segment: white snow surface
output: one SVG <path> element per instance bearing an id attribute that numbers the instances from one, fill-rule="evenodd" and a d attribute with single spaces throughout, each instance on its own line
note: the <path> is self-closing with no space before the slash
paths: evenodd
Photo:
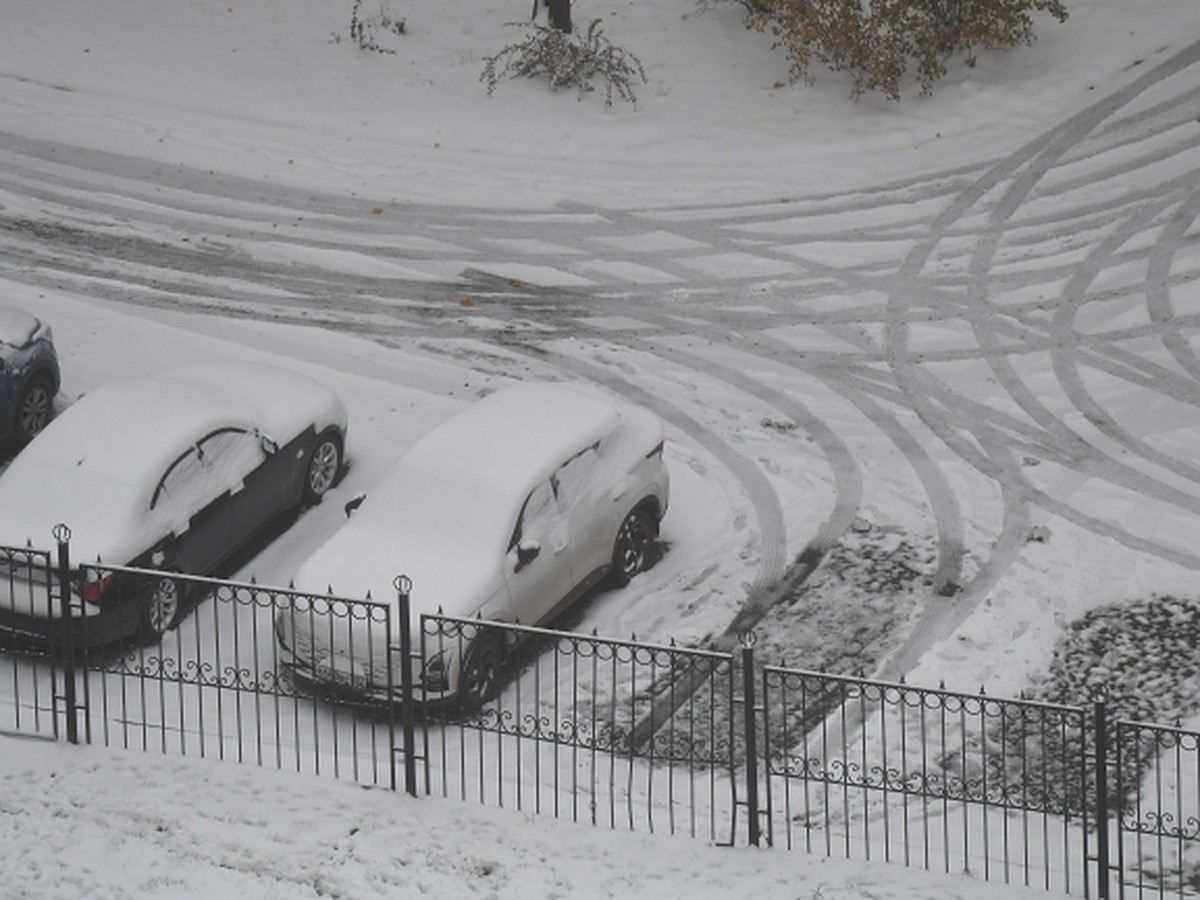
<path id="1" fill-rule="evenodd" d="M 736 215 L 736 203 L 795 202 L 797 254 L 830 270 L 890 259 L 912 240 L 905 227 L 946 199 L 940 196 L 823 209 L 822 196 L 990 164 L 1047 133 L 1102 96 L 1116 93 L 1200 34 L 1200 5 L 1193 0 L 1070 0 L 1066 25 L 1039 17 L 1035 45 L 954 62 L 931 99 L 849 101 L 845 77 L 819 70 L 814 88 L 786 86 L 786 61 L 766 35 L 746 34 L 736 2 L 705 10 L 683 0 L 579 0 L 575 21 L 603 18 L 607 35 L 647 63 L 636 107 L 551 91 L 540 80 L 502 82 L 490 99 L 478 80 L 484 57 L 517 38 L 529 4 L 479 0 L 393 7 L 408 23 L 394 55 L 358 52 L 346 37 L 351 4 L 319 0 L 200 0 L 167 6 L 153 0 L 42 0 L 7 7 L 0 30 L 0 215 L 14 224 L 45 217 L 178 247 L 202 232 L 211 249 L 277 269 L 453 281 L 481 250 L 451 245 L 452 230 L 407 235 L 343 234 L 338 217 L 298 207 L 291 220 L 255 190 L 276 185 L 335 193 L 376 220 L 424 202 L 479 221 L 494 207 L 492 247 L 514 258 L 488 272 L 530 285 L 569 287 L 601 273 L 671 292 L 684 277 L 771 279 L 792 271 L 784 260 L 753 256 L 757 224 L 745 222 L 740 251 L 698 255 L 702 242 L 669 230 L 688 204 L 725 204 L 713 217 Z M 239 765 L 0 737 L 0 868 L 8 897 L 284 897 L 331 896 L 648 897 L 994 898 L 1024 896 L 1021 888 L 887 865 L 822 861 L 794 852 L 715 848 L 689 839 L 625 834 Z M 199 359 L 267 361 L 304 371 L 335 390 L 349 407 L 351 467 L 342 485 L 256 558 L 242 576 L 281 585 L 342 523 L 342 502 L 370 488 L 418 436 L 491 388 L 559 372 L 480 339 L 457 358 L 369 340 L 382 316 L 368 306 L 313 308 L 310 328 L 272 322 L 272 302 L 288 300 L 288 285 L 216 271 L 175 293 L 156 264 L 114 254 L 107 272 L 37 281 L 20 246 L 0 276 L 4 302 L 52 323 L 63 363 L 63 405 L 104 384 Z M 993 573 L 986 601 L 960 621 L 950 616 L 928 652 L 906 666 L 910 680 L 1013 695 L 1047 656 L 1064 623 L 1095 604 L 1149 591 L 1193 591 L 1195 570 L 1096 535 L 1078 522 L 1036 510 L 1054 539 L 1029 546 Z M 654 570 L 590 608 L 581 629 L 697 641 L 725 627 L 756 575 L 755 508 L 712 446 L 669 424 L 672 508 L 664 527 L 673 549 Z M 806 445 L 780 452 L 775 436 L 801 429 L 720 386 L 662 362 L 645 383 L 761 463 L 791 531 L 781 552 L 793 552 L 836 497 L 823 460 Z M 1197 547 L 1198 521 L 1043 460 L 1030 477 L 1050 495 L 1137 525 L 1166 547 Z M 614 254 L 569 272 L 553 263 L 578 252 L 566 243 L 505 243 L 504 222 L 530 213 L 576 228 L 593 209 L 651 208 L 662 229 L 639 223 L 606 241 Z M 863 513 L 920 535 L 930 516 L 901 474 L 908 466 L 887 440 L 863 438 Z M 1198 430 L 1190 409 L 1126 393 L 1088 372 L 1138 434 L 1187 455 Z M 990 548 L 1002 517 L 996 483 L 946 464 L 973 546 Z M 1055 183 L 1025 202 L 1030 223 L 1075 190 L 1099 206 L 1118 186 L 1087 181 L 1115 161 L 1099 151 L 1055 170 Z M 874 322 L 856 331 L 780 326 L 772 337 L 807 351 L 856 352 L 884 327 Z M 1082 331 L 1143 324 L 1120 294 L 1129 273 L 1109 269 L 1087 289 L 1116 291 L 1075 324 Z M 811 378 L 801 385 L 825 424 L 852 443 L 868 431 L 864 416 Z M 912 326 L 912 349 L 954 357 L 967 332 L 944 321 Z M 964 361 L 955 382 L 1001 413 L 1012 402 Z M 633 370 L 638 360 L 625 349 L 583 350 L 578 357 L 594 371 Z M 1020 373 L 1048 404 L 1057 396 L 1044 358 L 1030 353 Z M 239 198 L 222 205 L 194 187 L 207 176 L 242 180 Z M 1053 268 L 1079 256 L 1073 232 L 1029 265 Z M 864 243 L 853 236 L 892 217 L 896 232 Z M 1196 254 L 1182 247 L 1170 276 L 1185 283 Z M 8 148 L 9 135 L 55 148 L 43 156 Z M 625 309 L 607 322 L 614 329 L 651 327 Z M 1154 119 L 1157 96 L 1149 90 L 1128 113 Z M 808 297 L 809 309 L 840 309 L 845 296 Z M 640 263 L 649 253 L 680 253 L 675 267 Z M 1087 418 L 1064 402 L 1071 426 L 1092 437 Z M 745 370 L 737 354 L 713 354 L 712 364 Z M 321 329 L 325 321 L 356 325 L 363 337 Z M 1177 315 L 1195 310 L 1190 294 L 1174 292 Z M 392 259 L 365 254 L 374 243 L 403 251 Z M 191 313 L 227 304 L 229 319 Z M 983 224 L 975 210 L 956 225 L 965 231 Z M 1017 249 L 994 266 L 1026 264 Z M 251 297 L 259 315 L 234 317 Z M 386 297 L 389 311 L 414 301 Z"/>
<path id="2" fill-rule="evenodd" d="M 821 897 L 825 900 L 1000 900 L 1048 896 L 1018 887 L 889 866 L 823 860 L 798 853 L 710 846 L 687 837 L 627 833 L 436 798 L 421 798 L 240 764 L 87 748 L 0 736 L 0 855 L 6 899 L 87 897 L 91 900 L 203 898 L 461 898 L 606 900 L 633 895 L 650 900 L 726 897 L 745 894 L 765 898 Z"/>
<path id="3" fill-rule="evenodd" d="M 972 69 L 958 59 L 930 101 L 918 101 L 913 87 L 900 105 L 872 95 L 850 104 L 847 78 L 817 70 L 817 90 L 787 87 L 787 58 L 771 49 L 771 36 L 745 32 L 742 6 L 724 2 L 705 12 L 688 0 L 582 0 L 573 4 L 572 19 L 583 26 L 599 17 L 610 40 L 644 61 L 649 83 L 636 83 L 637 110 L 619 101 L 607 110 L 599 97 L 550 92 L 541 81 L 502 81 L 489 100 L 480 81 L 484 58 L 521 39 L 530 4 L 508 0 L 445 0 L 432 8 L 410 9 L 398 2 L 364 2 L 364 18 L 384 7 L 406 20 L 406 36 L 386 45 L 397 54 L 359 53 L 349 47 L 350 2 L 279 0 L 249 4 L 198 0 L 165 12 L 155 0 L 127 0 L 80 9 L 72 0 L 47 0 L 6 17 L 0 48 L 5 89 L 0 108 L 4 129 L 35 137 L 71 135 L 86 146 L 158 160 L 161 164 L 351 192 L 378 202 L 447 202 L 543 208 L 556 199 L 642 205 L 780 199 L 803 191 L 872 183 L 1001 154 L 1065 118 L 1098 89 L 1132 79 L 1139 62 L 1185 40 L 1197 14 L 1192 0 L 1155 0 L 1152 14 L 1131 0 L 1074 0 L 1066 26 L 1039 15 L 1035 45 L 980 56 Z"/>

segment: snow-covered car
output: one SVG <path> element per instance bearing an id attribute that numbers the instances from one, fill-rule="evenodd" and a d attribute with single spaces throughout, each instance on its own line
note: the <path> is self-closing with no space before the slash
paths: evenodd
<path id="1" fill-rule="evenodd" d="M 25 446 L 50 420 L 53 401 L 60 387 L 60 368 L 50 326 L 29 313 L 15 309 L 0 307 L 0 442 L 12 442 L 17 448 Z"/>
<path id="2" fill-rule="evenodd" d="M 301 566 L 294 579 L 297 590 L 395 604 L 394 580 L 399 573 L 410 577 L 413 632 L 422 612 L 535 625 L 547 622 L 607 577 L 616 586 L 624 585 L 652 562 L 669 494 L 662 425 L 650 411 L 585 386 L 535 383 L 506 387 L 487 396 L 423 436 L 382 479 L 340 529 Z M 383 696 L 388 682 L 386 635 L 327 628 L 312 615 L 283 612 L 277 617 L 276 634 L 283 660 L 299 678 Z M 428 701 L 487 698 L 496 688 L 508 646 L 488 632 L 460 652 L 450 647 L 414 665 L 414 680 Z M 392 684 L 400 683 L 395 658 Z"/>
<path id="3" fill-rule="evenodd" d="M 146 590 L 123 589 L 120 576 L 92 563 L 209 575 L 283 512 L 320 501 L 342 471 L 347 416 L 344 404 L 331 390 L 300 373 L 257 363 L 224 361 L 189 364 L 151 377 L 105 384 L 80 397 L 36 436 L 0 477 L 0 547 L 47 547 L 59 522 L 70 528 L 70 557 L 97 577 L 75 579 L 71 588 L 83 602 L 83 634 L 90 645 L 136 636 L 156 640 L 177 622 L 186 605 L 179 581 L 168 576 L 154 579 Z M 45 636 L 54 634 L 59 605 L 46 603 L 47 590 L 21 582 L 22 573 L 0 571 L 0 629 Z"/>

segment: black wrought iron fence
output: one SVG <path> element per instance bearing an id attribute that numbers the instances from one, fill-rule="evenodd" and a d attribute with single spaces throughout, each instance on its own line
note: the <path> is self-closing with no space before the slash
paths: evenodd
<path id="1" fill-rule="evenodd" d="M 614 828 L 687 834 L 718 842 L 732 842 L 737 802 L 736 730 L 732 706 L 736 693 L 735 668 L 728 654 L 442 616 L 421 617 L 422 700 L 445 700 L 447 693 L 429 694 L 431 680 L 457 700 L 427 710 L 423 738 L 432 792 Z M 438 672 L 465 671 L 465 679 L 438 681 L 428 673 L 431 662 Z"/>
<path id="2" fill-rule="evenodd" d="M 1124 897 L 1182 898 L 1200 895 L 1200 734 L 1177 727 L 1117 721 L 1115 731 L 1115 842 L 1115 885 L 1109 895 Z"/>
<path id="3" fill-rule="evenodd" d="M 769 667 L 763 669 L 763 724 L 768 786 L 767 814 L 772 840 L 786 847 L 851 858 L 878 859 L 949 872 L 974 872 L 987 879 L 1068 892 L 1088 890 L 1087 856 L 1094 781 L 1088 753 L 1092 723 L 1085 709 Z"/>
<path id="4" fill-rule="evenodd" d="M 880 860 L 1102 898 L 1200 896 L 1200 734 L 1183 728 L 1108 721 L 1107 705 L 1064 706 L 760 665 L 750 644 L 732 654 L 442 616 L 422 616 L 409 634 L 408 583 L 398 578 L 395 604 L 314 595 L 261 585 L 102 565 L 71 567 L 65 539 L 55 553 L 0 547 L 0 728 L 159 752 L 210 756 L 481 802 L 612 828 L 688 834 L 718 843 L 760 843 L 823 854 Z"/>
<path id="5" fill-rule="evenodd" d="M 129 568 L 84 565 L 77 572 L 82 583 L 105 583 L 102 611 L 128 609 L 144 624 L 157 618 L 161 636 L 142 628 L 127 639 L 95 645 L 93 630 L 103 627 L 104 615 L 82 617 L 78 637 L 83 645 L 89 701 L 84 717 L 91 740 L 123 747 L 221 758 L 396 787 L 392 757 L 397 752 L 394 707 L 343 690 L 342 668 L 328 647 L 344 644 L 356 652 L 355 659 L 371 663 L 373 647 L 387 645 L 392 613 L 387 605 L 307 594 L 286 589 Z M 313 674 L 329 674 L 330 678 L 314 679 Z"/>
<path id="6" fill-rule="evenodd" d="M 50 655 L 56 648 L 47 638 L 49 628 L 36 627 L 38 622 L 50 623 L 59 617 L 58 605 L 53 594 L 54 562 L 49 553 L 26 548 L 0 548 L 0 729 L 57 737 L 62 724 L 61 691 L 63 685 L 60 670 Z"/>

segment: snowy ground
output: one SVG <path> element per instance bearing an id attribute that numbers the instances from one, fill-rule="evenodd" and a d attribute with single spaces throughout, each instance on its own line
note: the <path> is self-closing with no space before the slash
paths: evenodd
<path id="1" fill-rule="evenodd" d="M 1048 895 L 1016 887 L 889 866 L 816 859 L 798 853 L 708 846 L 685 837 L 635 835 L 433 798 L 413 799 L 384 790 L 368 790 L 309 777 L 237 765 L 0 737 L 0 856 L 7 898 L 227 898 L 556 898 L 588 900 L 633 895 L 653 900 L 721 898 L 744 893 L 757 897 L 832 900 L 997 900 Z"/>
<path id="2" fill-rule="evenodd" d="M 53 322 L 65 365 L 63 404 L 95 384 L 193 358 L 262 357 L 305 370 L 334 387 L 350 406 L 350 471 L 337 496 L 305 516 L 239 574 L 281 584 L 340 521 L 340 500 L 368 487 L 415 437 L 481 392 L 514 378 L 585 378 L 648 404 L 666 420 L 675 497 L 665 534 L 673 549 L 651 574 L 590 604 L 582 626 L 610 636 L 721 643 L 748 624 L 793 664 L 836 663 L 996 694 L 1013 693 L 1046 665 L 1062 626 L 1098 604 L 1191 589 L 1200 564 L 1196 313 L 1200 295 L 1199 106 L 1200 8 L 1191 0 L 1076 0 L 1066 25 L 1039 20 L 1037 44 L 953 68 L 932 99 L 847 101 L 848 82 L 822 71 L 814 88 L 782 86 L 787 64 L 764 36 L 745 33 L 733 2 L 702 13 L 686 0 L 576 3 L 576 22 L 603 17 L 608 35 L 647 65 L 637 107 L 549 92 L 541 82 L 503 82 L 490 100 L 478 80 L 483 58 L 517 37 L 527 4 L 449 0 L 427 9 L 392 9 L 409 23 L 395 56 L 358 52 L 347 43 L 350 4 L 318 0 L 242 5 L 198 0 L 169 12 L 146 0 L 87 5 L 46 0 L 8 13 L 0 33 L 0 294 Z M 153 788 L 163 772 L 202 771 L 215 822 L 258 818 L 276 830 L 309 807 L 260 808 L 274 773 L 205 770 L 177 760 L 147 762 L 4 741 L 4 819 L 38 849 L 64 831 L 47 779 L 76 778 L 78 805 L 111 804 L 109 771 L 147 785 L 145 800 L 124 807 L 129 845 L 193 826 Z M 809 864 L 799 858 L 703 850 L 739 870 L 738 888 L 769 896 L 960 896 L 940 881 L 906 884 L 907 874 L 829 868 L 780 893 L 771 879 Z M 38 851 L 26 859 L 30 896 L 56 895 L 104 877 L 124 886 L 158 876 L 102 863 L 113 849 L 85 831 L 82 868 L 59 874 Z M 361 800 L 383 810 L 397 798 L 283 779 L 323 813 L 313 818 L 349 835 Z M 439 860 L 447 845 L 423 844 L 420 857 L 450 880 L 433 895 L 505 889 Z M 161 889 L 197 893 L 229 874 L 215 849 L 184 883 Z M 514 894 L 542 864 L 481 846 L 479 858 L 501 857 Z M 482 810 L 436 807 L 451 828 L 491 821 Z M 866 546 L 917 571 L 855 565 Z M 577 867 L 557 868 L 571 896 L 593 888 Z M 624 836 L 606 851 L 584 830 L 587 853 L 634 856 Z M 369 866 L 357 868 L 347 897 L 374 885 Z M 140 809 L 162 809 L 164 833 L 140 822 Z M 800 561 L 827 554 L 830 564 L 811 574 Z M 683 861 L 701 849 L 673 841 Z M 533 825 L 533 849 L 552 832 Z"/>

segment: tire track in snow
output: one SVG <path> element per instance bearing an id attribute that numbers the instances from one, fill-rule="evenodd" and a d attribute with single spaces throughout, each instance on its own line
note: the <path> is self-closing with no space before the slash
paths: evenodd
<path id="1" fill-rule="evenodd" d="M 1152 86 L 1200 62 L 1200 41 L 1171 57 L 1123 89 L 1088 108 L 1001 162 L 955 199 L 935 221 L 928 237 L 918 242 L 899 267 L 899 288 L 889 296 L 889 320 L 885 326 L 890 364 L 903 390 L 914 400 L 914 409 L 931 430 L 963 453 L 964 444 L 946 439 L 955 427 L 929 399 L 952 393 L 949 388 L 919 372 L 919 363 L 909 348 L 909 310 L 920 303 L 920 276 L 953 223 L 962 220 L 996 189 L 1002 189 L 970 258 L 966 313 L 983 353 L 1001 385 L 1047 432 L 1052 442 L 1078 446 L 1085 457 L 1091 457 L 1091 449 L 1032 398 L 1012 368 L 1007 353 L 986 321 L 990 276 L 1001 241 L 1017 211 L 1059 159 L 1082 142 L 1100 124 Z M 954 607 L 933 608 L 924 619 L 894 665 L 902 672 L 938 639 L 944 638 L 994 583 L 993 572 L 985 568 Z M 999 547 L 1008 553 L 1014 552 L 1012 525 L 1023 521 L 1027 515 L 1012 504 L 1036 499 L 1036 493 L 1024 492 L 1019 499 L 1006 492 L 1006 528 Z M 1100 252 L 1088 255 L 1093 265 L 1127 240 L 1137 229 L 1133 226 L 1102 243 Z M 1089 524 L 1094 531 L 1122 540 L 1127 537 L 1122 531 L 1092 518 L 1072 514 L 1066 517 Z M 1064 295 L 1096 276 L 1085 264 L 1086 275 L 1069 277 Z M 1101 173 L 1108 177 L 1127 170 L 1120 167 Z M 1001 470 L 994 471 L 1000 484 L 1008 484 Z M 979 455 L 972 449 L 966 451 L 978 465 Z M 1078 390 L 1069 391 L 1078 402 L 1084 399 Z M 1200 568 L 1200 558 L 1191 558 L 1188 563 Z M 1067 511 L 1064 504 L 1055 504 L 1060 515 Z M 1143 489 L 1154 488 L 1147 481 L 1140 481 Z M 1181 554 L 1170 554 L 1179 560 L 1188 558 Z M 1055 365 L 1061 376 L 1063 364 Z"/>
<path id="2" fill-rule="evenodd" d="M 1200 381 L 1200 361 L 1188 340 L 1171 323 L 1177 319 L 1169 295 L 1175 248 L 1182 246 L 1186 235 L 1200 218 L 1200 189 L 1196 189 L 1176 210 L 1175 214 L 1164 227 L 1161 241 L 1151 253 L 1147 265 L 1147 306 L 1152 323 L 1166 328 L 1162 338 L 1164 345 L 1181 368 L 1195 380 Z"/>
<path id="3" fill-rule="evenodd" d="M 1196 196 L 1182 204 L 1151 249 L 1128 248 L 1109 236 L 1116 227 L 1133 243 L 1132 209 L 1165 207 L 1166 192 L 1183 192 L 1190 173 L 1166 179 L 1139 171 L 1175 165 L 1188 151 L 1186 130 L 1199 92 L 1188 86 L 1143 110 L 1117 117 L 1147 90 L 1189 69 L 1200 55 L 1193 44 L 1003 160 L 842 192 L 809 195 L 784 203 L 616 211 L 574 206 L 539 212 L 386 204 L 168 167 L 0 134 L 0 272 L 135 304 L 160 305 L 346 330 L 396 345 L 491 341 L 560 369 L 642 397 L 723 462 L 754 507 L 765 546 L 752 594 L 757 602 L 804 570 L 787 558 L 787 532 L 812 533 L 807 549 L 826 547 L 865 499 L 860 456 L 871 444 L 821 426 L 822 409 L 799 400 L 781 377 L 716 365 L 707 350 L 670 349 L 669 337 L 695 338 L 796 373 L 798 383 L 815 378 L 857 413 L 908 463 L 920 505 L 928 508 L 939 549 L 937 583 L 964 589 L 927 631 L 962 614 L 1015 560 L 1033 506 L 1163 558 L 1200 568 L 1194 554 L 1158 540 L 1123 531 L 1031 482 L 1019 461 L 1029 455 L 1169 500 L 1159 485 L 1112 455 L 1112 449 L 1066 429 L 1043 403 L 1022 408 L 1027 388 L 1016 376 L 1023 355 L 1059 353 L 1061 373 L 1086 366 L 1183 402 L 1194 390 L 1195 362 L 1169 288 L 1200 281 L 1200 273 L 1173 271 L 1174 251 L 1188 243 Z M 769 478 L 723 434 L 630 381 L 553 348 L 564 335 L 617 344 L 693 371 L 698 383 L 722 384 L 782 413 L 810 432 L 834 476 L 835 510 L 820 524 L 788 522 Z M 1086 305 L 1110 296 L 1099 276 L 1145 260 L 1147 276 L 1123 289 L 1146 292 L 1151 321 L 1120 334 L 1081 335 L 1047 327 L 1046 302 L 1029 298 L 1044 291 Z M 962 576 L 966 525 L 950 474 L 958 464 L 999 485 L 1003 502 L 981 568 L 969 582 Z M 986 363 L 1010 407 L 996 408 L 938 377 L 937 365 Z M 1115 344 L 1121 338 L 1160 337 L 1190 379 Z M 966 318 L 975 342 L 920 345 L 919 336 L 952 332 Z M 804 335 L 785 341 L 783 332 L 799 323 L 842 343 L 804 348 Z M 1097 416 L 1080 384 L 1069 388 L 1077 412 Z M 1191 477 L 1191 463 L 1158 453 L 1176 477 Z M 1096 178 L 1119 183 L 1099 196 L 1080 196 Z M 902 421 L 915 412 L 924 432 Z M 632 319 L 627 329 L 602 320 Z"/>

